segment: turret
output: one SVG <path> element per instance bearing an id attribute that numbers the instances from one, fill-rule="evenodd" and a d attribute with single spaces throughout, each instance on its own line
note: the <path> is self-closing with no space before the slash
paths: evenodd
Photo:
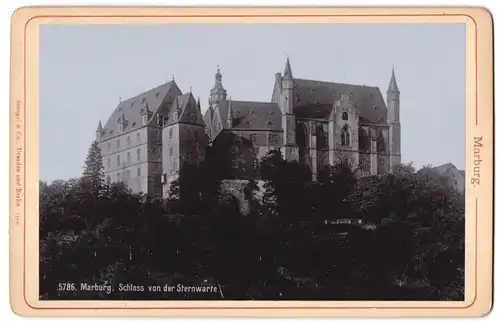
<path id="1" fill-rule="evenodd" d="M 388 108 L 387 117 L 389 123 L 399 123 L 399 115 L 400 103 L 399 105 L 400 97 L 400 92 L 396 80 L 396 79 L 393 67 L 391 77 L 389 85 L 387 91 L 387 110 Z"/>
<path id="2" fill-rule="evenodd" d="M 100 141 L 101 138 L 104 132 L 100 119 L 98 125 L 96 132 L 96 140 L 99 141 Z"/>
<path id="3" fill-rule="evenodd" d="M 400 92 L 396 80 L 396 79 L 393 67 L 389 86 L 387 90 L 387 121 L 389 125 L 388 139 L 389 151 L 389 165 L 391 169 L 395 166 L 401 163 L 401 136 L 400 113 Z"/>
<path id="4" fill-rule="evenodd" d="M 282 110 L 283 114 L 294 114 L 293 108 L 294 94 L 294 82 L 290 62 L 288 57 L 286 63 L 286 64 L 282 81 Z"/>
<path id="5" fill-rule="evenodd" d="M 287 57 L 284 73 L 281 84 L 282 86 L 282 90 L 280 98 L 280 108 L 282 112 L 283 143 L 283 155 L 286 161 L 295 161 L 299 159 L 298 148 L 296 141 L 296 123 L 293 106 L 294 100 L 294 82 L 290 62 Z"/>

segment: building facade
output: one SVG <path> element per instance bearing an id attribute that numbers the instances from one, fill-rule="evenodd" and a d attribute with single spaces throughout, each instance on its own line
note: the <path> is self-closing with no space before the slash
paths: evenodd
<path id="1" fill-rule="evenodd" d="M 97 136 L 103 155 L 105 173 L 112 182 L 123 181 L 134 191 L 167 196 L 172 182 L 177 178 L 184 163 L 197 165 L 203 161 L 209 148 L 228 166 L 228 179 L 247 179 L 258 178 L 257 168 L 259 160 L 270 150 L 279 149 L 286 160 L 306 162 L 315 176 L 321 168 L 345 159 L 349 160 L 353 166 L 358 166 L 361 174 L 371 175 L 389 172 L 393 166 L 401 163 L 401 135 L 399 90 L 393 69 L 389 84 L 386 105 L 379 88 L 302 79 L 293 76 L 290 62 L 287 58 L 283 74 L 276 74 L 270 102 L 232 100 L 222 83 L 222 73 L 217 69 L 206 112 L 202 116 L 200 102 L 190 93 L 183 94 L 173 80 L 163 85 L 120 103 L 104 126 L 99 123 Z"/>

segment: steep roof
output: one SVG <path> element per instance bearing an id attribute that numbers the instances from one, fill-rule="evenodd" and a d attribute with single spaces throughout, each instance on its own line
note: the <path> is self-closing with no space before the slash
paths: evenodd
<path id="1" fill-rule="evenodd" d="M 178 101 L 181 108 L 181 113 L 179 119 L 180 123 L 181 122 L 196 124 L 200 125 L 205 127 L 206 125 L 203 120 L 203 118 L 201 114 L 201 110 L 199 104 L 195 99 L 191 92 L 177 97 L 177 101 Z"/>
<path id="2" fill-rule="evenodd" d="M 227 122 L 229 103 L 231 107 L 233 119 L 233 129 L 258 129 L 281 130 L 281 112 L 277 103 L 243 101 L 223 100 L 216 107 L 223 121 L 224 128 L 228 128 Z"/>
<path id="3" fill-rule="evenodd" d="M 382 123 L 387 116 L 387 108 L 381 93 L 378 87 L 355 85 L 313 80 L 299 79 L 294 79 L 295 85 L 295 104 L 297 116 L 306 117 L 327 118 L 331 112 L 333 104 L 340 99 L 341 95 L 351 92 L 354 103 L 356 104 L 358 113 L 363 120 L 373 123 Z"/>
<path id="4" fill-rule="evenodd" d="M 174 81 L 166 83 L 133 97 L 119 103 L 104 126 L 104 132 L 101 141 L 114 136 L 116 136 L 119 132 L 119 120 L 124 117 L 127 123 L 125 133 L 143 126 L 142 122 L 141 111 L 146 108 L 154 115 L 162 105 L 167 95 L 171 90 L 180 93 L 180 91 Z"/>
<path id="5" fill-rule="evenodd" d="M 391 92 L 399 92 L 399 89 L 396 80 L 394 70 L 394 68 L 393 67 L 392 72 L 390 83 L 388 87 L 388 91 Z"/>
<path id="6" fill-rule="evenodd" d="M 211 125 L 214 113 L 213 108 L 210 106 L 205 112 L 203 116 L 203 119 L 205 123 L 207 126 Z"/>

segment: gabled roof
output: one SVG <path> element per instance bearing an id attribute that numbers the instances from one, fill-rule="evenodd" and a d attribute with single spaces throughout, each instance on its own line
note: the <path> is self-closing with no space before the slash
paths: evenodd
<path id="1" fill-rule="evenodd" d="M 201 114 L 201 110 L 197 102 L 191 92 L 177 97 L 177 100 L 181 108 L 181 112 L 179 118 L 179 122 L 189 123 L 193 124 L 197 124 L 204 127 L 206 126 L 204 122 Z"/>
<path id="2" fill-rule="evenodd" d="M 454 170 L 456 170 L 460 172 L 453 163 L 447 163 L 445 164 L 431 168 L 434 171 L 439 173 L 440 174 L 444 174 Z"/>
<path id="3" fill-rule="evenodd" d="M 297 116 L 308 117 L 327 118 L 333 108 L 333 104 L 340 99 L 342 94 L 346 94 L 350 91 L 358 112 L 362 120 L 373 123 L 383 123 L 387 115 L 387 108 L 381 93 L 378 87 L 354 85 L 330 82 L 301 79 L 294 79 L 295 87 L 295 105 Z M 309 107 L 311 107 L 311 112 L 307 112 Z"/>
<path id="4" fill-rule="evenodd" d="M 154 88 L 129 99 L 120 102 L 113 112 L 103 128 L 104 132 L 101 138 L 103 140 L 118 135 L 120 130 L 119 126 L 120 120 L 124 117 L 127 125 L 125 133 L 143 126 L 142 122 L 141 111 L 142 109 L 144 111 L 147 107 L 153 116 L 162 105 L 168 93 L 172 90 L 179 91 L 177 86 L 173 80 L 167 83 Z"/>
<path id="5" fill-rule="evenodd" d="M 277 103 L 257 102 L 245 101 L 223 100 L 216 106 L 216 110 L 218 110 L 221 117 L 224 128 L 228 128 L 227 119 L 228 116 L 229 102 L 231 102 L 231 107 L 233 119 L 232 129 L 258 129 L 281 130 L 281 112 Z"/>

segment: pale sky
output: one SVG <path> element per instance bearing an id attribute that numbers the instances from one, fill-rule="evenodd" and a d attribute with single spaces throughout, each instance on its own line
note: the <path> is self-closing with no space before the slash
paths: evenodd
<path id="1" fill-rule="evenodd" d="M 402 135 L 402 162 L 414 162 L 416 167 L 431 164 L 435 166 L 450 162 L 463 170 L 465 166 L 465 24 L 294 24 L 214 24 L 208 25 L 192 24 L 166 25 L 42 25 L 40 31 L 40 180 L 50 181 L 80 176 L 89 146 L 94 139 L 98 121 L 102 120 L 103 126 L 117 105 L 120 97 L 124 100 L 172 79 L 172 74 L 183 92 L 191 92 L 201 97 L 202 113 L 207 109 L 209 92 L 213 85 L 217 66 L 221 69 L 223 85 L 234 100 L 270 101 L 276 72 L 283 72 L 287 55 L 289 56 L 294 77 L 375 86 L 379 87 L 385 100 L 393 64 L 401 96 L 400 116 Z"/>

